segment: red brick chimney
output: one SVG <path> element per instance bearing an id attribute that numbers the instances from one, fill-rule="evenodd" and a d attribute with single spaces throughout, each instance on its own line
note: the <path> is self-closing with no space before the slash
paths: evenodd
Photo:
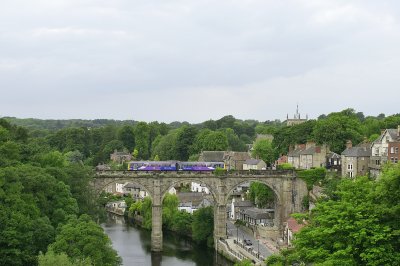
<path id="1" fill-rule="evenodd" d="M 350 140 L 349 139 L 346 143 L 346 149 L 352 148 L 352 141 Z"/>

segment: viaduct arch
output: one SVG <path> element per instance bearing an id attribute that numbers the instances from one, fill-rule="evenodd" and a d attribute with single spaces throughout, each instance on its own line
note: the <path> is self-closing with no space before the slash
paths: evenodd
<path id="1" fill-rule="evenodd" d="M 142 186 L 149 193 L 152 200 L 152 224 L 151 243 L 152 251 L 157 252 L 162 251 L 162 201 L 169 188 L 179 183 L 194 181 L 206 185 L 209 189 L 215 200 L 214 211 L 214 236 L 215 248 L 218 249 L 218 244 L 220 239 L 226 239 L 226 222 L 227 216 L 226 211 L 226 207 L 229 197 L 237 186 L 246 182 L 257 181 L 266 184 L 274 191 L 276 201 L 275 206 L 275 220 L 281 231 L 283 222 L 287 220 L 290 214 L 296 212 L 300 212 L 302 208 L 302 198 L 308 194 L 306 183 L 302 180 L 296 177 L 296 173 L 292 170 L 267 170 L 251 172 L 245 171 L 240 171 L 218 175 L 213 173 L 193 172 L 152 172 L 130 171 L 97 171 L 95 177 L 92 182 L 92 186 L 95 191 L 99 193 L 109 184 L 115 182 L 133 182 Z"/>

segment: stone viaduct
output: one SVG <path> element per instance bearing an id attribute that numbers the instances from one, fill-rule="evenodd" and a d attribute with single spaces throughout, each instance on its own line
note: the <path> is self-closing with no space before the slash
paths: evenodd
<path id="1" fill-rule="evenodd" d="M 208 172 L 187 172 L 183 171 L 175 172 L 152 172 L 130 171 L 98 171 L 92 182 L 93 188 L 99 193 L 103 190 L 110 184 L 117 182 L 132 182 L 140 185 L 149 193 L 152 200 L 152 230 L 151 239 L 152 251 L 158 252 L 162 250 L 162 202 L 164 197 L 170 188 L 187 182 L 195 182 L 206 185 L 209 189 L 214 199 L 214 235 L 215 247 L 218 251 L 218 239 L 226 239 L 226 222 L 227 216 L 226 207 L 228 203 L 228 199 L 237 186 L 250 181 L 257 181 L 265 184 L 271 188 L 275 194 L 275 224 L 279 225 L 279 229 L 282 230 L 282 226 L 291 213 L 300 212 L 302 208 L 302 198 L 308 194 L 306 185 L 304 181 L 296 177 L 295 171 L 289 170 L 264 170 L 251 172 L 245 171 L 237 171 L 220 175 Z"/>

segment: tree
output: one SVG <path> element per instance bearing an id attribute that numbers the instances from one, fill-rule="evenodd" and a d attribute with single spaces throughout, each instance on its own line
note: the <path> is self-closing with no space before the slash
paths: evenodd
<path id="1" fill-rule="evenodd" d="M 319 120 L 316 124 L 313 131 L 313 137 L 316 142 L 320 144 L 328 144 L 328 145 L 332 151 L 340 154 L 345 148 L 345 144 L 347 140 L 352 140 L 353 143 L 357 143 L 361 142 L 362 138 L 362 127 L 360 122 L 358 118 L 352 109 L 347 109 L 341 112 L 329 114 L 327 118 L 323 120 Z"/>
<path id="2" fill-rule="evenodd" d="M 162 218 L 163 224 L 166 228 L 170 228 L 172 229 L 175 217 L 179 211 L 178 209 L 179 201 L 178 196 L 167 193 L 163 200 L 162 206 L 163 206 L 162 214 Z"/>
<path id="3" fill-rule="evenodd" d="M 147 160 L 149 157 L 149 149 L 150 129 L 146 122 L 140 122 L 136 125 L 135 132 L 135 147 L 138 151 L 138 158 L 142 159 L 143 160 Z"/>
<path id="4" fill-rule="evenodd" d="M 271 164 L 275 161 L 275 151 L 270 140 L 266 139 L 261 139 L 256 142 L 253 147 L 252 155 L 253 157 L 262 159 L 265 162 L 270 165 Z"/>
<path id="5" fill-rule="evenodd" d="M 92 261 L 94 265 L 121 265 L 121 260 L 118 256 L 115 250 L 112 250 L 111 241 L 105 233 L 104 233 L 102 228 L 91 220 L 89 216 L 85 215 L 81 215 L 79 218 L 73 217 L 64 225 L 60 229 L 60 233 L 56 236 L 56 241 L 49 246 L 49 251 L 53 252 L 56 254 L 64 253 L 73 260 L 86 260 L 88 257 Z"/>
<path id="6" fill-rule="evenodd" d="M 153 152 L 152 156 L 158 155 L 161 161 L 162 160 L 173 160 L 177 158 L 178 157 L 177 153 L 177 149 L 176 145 L 177 141 L 177 132 L 170 132 L 168 135 L 164 136 L 159 136 L 159 141 L 155 140 L 154 142 L 158 141 L 157 142 L 157 144 L 153 146 Z"/>
<path id="7" fill-rule="evenodd" d="M 184 126 L 178 131 L 176 144 L 177 156 L 176 160 L 187 161 L 190 155 L 190 151 L 196 135 L 197 134 L 197 130 L 195 127 L 191 126 Z"/>
<path id="8" fill-rule="evenodd" d="M 195 212 L 193 213 L 192 234 L 194 240 L 200 243 L 206 244 L 209 246 L 213 246 L 213 240 L 214 218 L 213 209 L 210 205 L 209 207 L 201 208 Z"/>
<path id="9" fill-rule="evenodd" d="M 228 141 L 226 136 L 223 132 L 219 131 L 215 132 L 212 132 L 205 137 L 203 146 L 203 150 L 214 151 L 223 151 L 227 149 L 228 145 Z"/>
<path id="10" fill-rule="evenodd" d="M 40 253 L 38 257 L 38 260 L 39 266 L 55 266 L 53 265 L 62 266 L 91 266 L 92 264 L 90 259 L 77 260 L 73 260 L 64 253 L 56 254 L 52 251 L 48 251 L 46 254 Z"/>
<path id="11" fill-rule="evenodd" d="M 274 207 L 275 193 L 266 185 L 262 183 L 258 182 L 252 182 L 250 185 L 249 192 L 250 200 L 251 200 L 253 204 L 257 205 L 259 208 Z"/>
<path id="12" fill-rule="evenodd" d="M 117 134 L 118 138 L 123 144 L 123 146 L 129 150 L 130 151 L 134 149 L 135 145 L 135 138 L 134 129 L 132 126 L 126 125 L 119 129 L 119 130 Z"/>
<path id="13" fill-rule="evenodd" d="M 294 242 L 295 250 L 291 257 L 300 262 L 308 264 L 339 265 L 400 265 L 400 248 L 400 226 L 398 222 L 400 218 L 400 200 L 398 196 L 400 192 L 400 164 L 385 169 L 378 181 L 373 181 L 365 177 L 358 177 L 354 180 L 343 179 L 338 186 L 336 193 L 337 198 L 318 202 L 310 215 L 307 226 L 298 233 Z"/>

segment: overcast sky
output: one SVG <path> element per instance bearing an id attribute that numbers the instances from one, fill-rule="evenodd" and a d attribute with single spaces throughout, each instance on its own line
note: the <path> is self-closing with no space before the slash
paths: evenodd
<path id="1" fill-rule="evenodd" d="M 302 115 L 308 113 L 310 118 L 351 107 L 368 115 L 400 113 L 400 2 L 395 0 L 323 1 L 309 0 L 287 1 L 265 0 L 156 0 L 0 0 L 0 116 L 7 116 L 62 119 L 75 118 L 89 119 L 102 118 L 144 120 L 201 122 L 210 119 L 217 119 L 229 114 L 241 119 L 256 119 L 261 121 L 286 118 L 286 114 L 293 116 L 298 102 Z"/>

